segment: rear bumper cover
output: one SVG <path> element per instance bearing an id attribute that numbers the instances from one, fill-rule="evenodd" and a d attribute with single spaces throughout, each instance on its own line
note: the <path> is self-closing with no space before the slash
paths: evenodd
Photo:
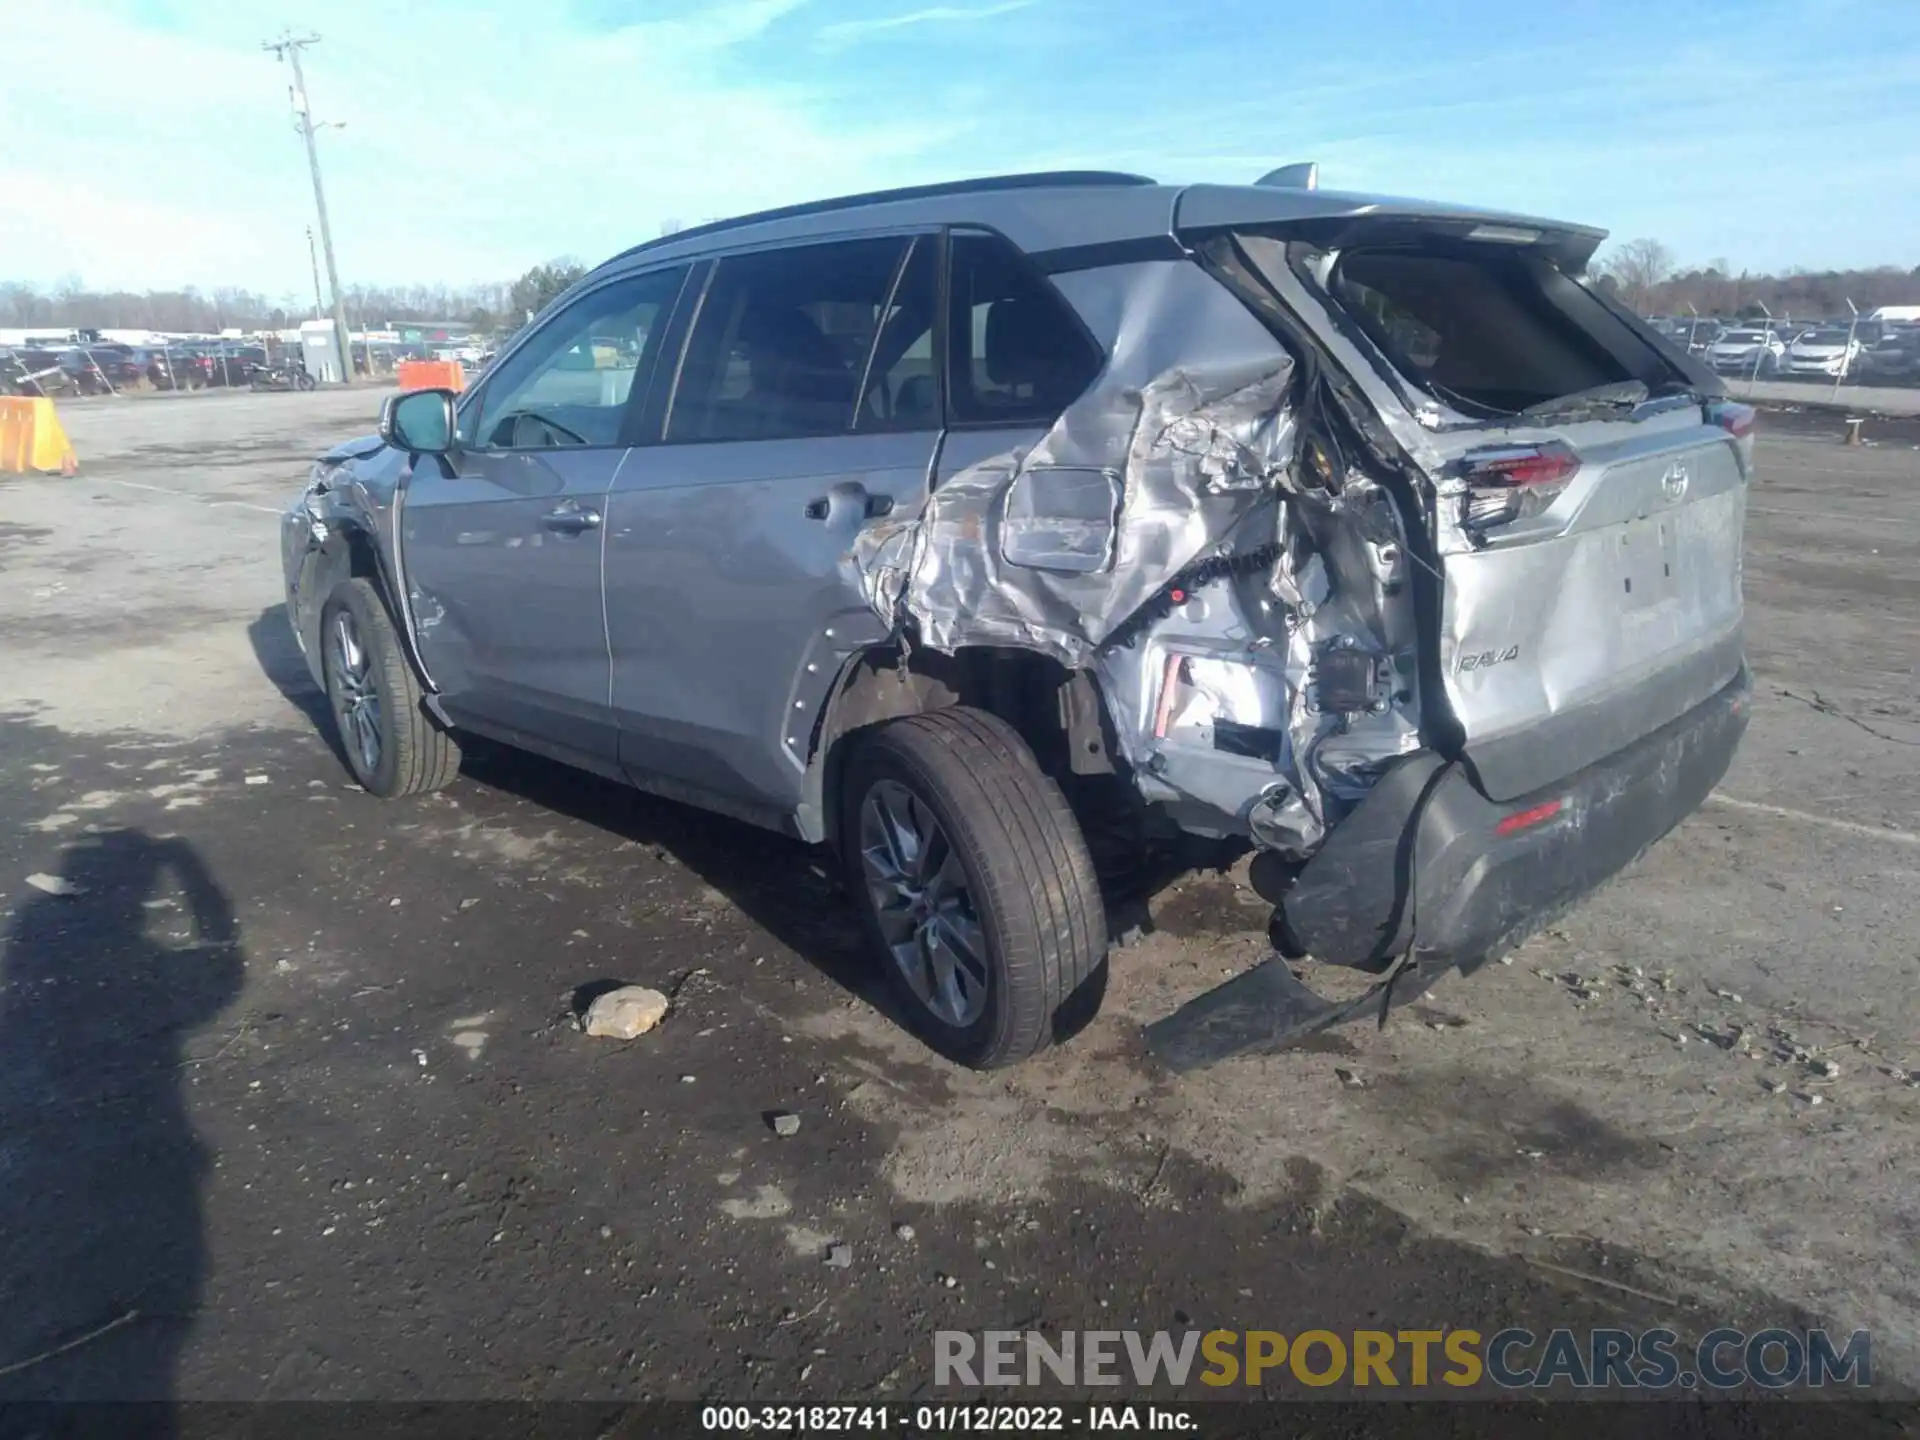
<path id="1" fill-rule="evenodd" d="M 1319 959 L 1364 967 L 1409 951 L 1469 970 L 1509 950 L 1630 864 L 1701 804 L 1724 775 L 1746 727 L 1752 682 L 1744 666 L 1733 681 L 1690 711 L 1617 752 L 1557 782 L 1506 802 L 1494 802 L 1478 791 L 1463 768 L 1431 756 L 1416 756 L 1391 773 L 1333 835 L 1285 896 L 1284 908 L 1293 931 Z M 1557 804 L 1550 817 L 1503 836 L 1498 828 L 1503 820 Z"/>
<path id="2" fill-rule="evenodd" d="M 1616 753 L 1531 794 L 1497 803 L 1477 790 L 1465 768 L 1433 754 L 1413 755 L 1385 776 L 1327 840 L 1280 900 L 1289 930 L 1321 962 L 1387 972 L 1383 981 L 1354 1001 L 1334 1005 L 1309 992 L 1278 955 L 1148 1027 L 1148 1044 L 1172 1069 L 1191 1070 L 1246 1051 L 1278 1049 L 1353 1017 L 1417 998 L 1448 968 L 1470 973 L 1546 926 L 1633 862 L 1700 805 L 1725 774 L 1746 727 L 1752 680 L 1744 665 L 1735 680 L 1685 714 Z M 1500 822 L 1555 806 L 1548 817 L 1502 835 Z"/>

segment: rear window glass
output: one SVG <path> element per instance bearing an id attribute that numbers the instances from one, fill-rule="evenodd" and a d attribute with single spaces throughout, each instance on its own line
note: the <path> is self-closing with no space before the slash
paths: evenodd
<path id="1" fill-rule="evenodd" d="M 1402 374 L 1438 398 L 1470 410 L 1511 413 L 1592 388 L 1648 377 L 1633 372 L 1573 317 L 1547 298 L 1533 270 L 1504 255 L 1472 256 L 1383 249 L 1341 255 L 1330 276 L 1331 292 Z"/>

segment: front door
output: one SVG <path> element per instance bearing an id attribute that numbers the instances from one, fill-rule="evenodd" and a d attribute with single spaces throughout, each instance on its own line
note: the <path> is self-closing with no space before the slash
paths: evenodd
<path id="1" fill-rule="evenodd" d="M 791 813 L 800 802 L 813 718 L 842 657 L 887 635 L 863 597 L 851 554 L 856 534 L 868 523 L 912 517 L 923 506 L 941 424 L 932 348 L 938 237 L 901 235 L 758 251 L 719 260 L 708 275 L 657 445 L 637 447 L 614 481 L 607 521 L 607 614 L 621 759 L 637 779 L 761 816 Z"/>
<path id="2" fill-rule="evenodd" d="M 421 456 L 408 480 L 402 510 L 402 564 L 423 662 L 451 719 L 581 763 L 611 769 L 617 748 L 609 704 L 610 662 L 601 600 L 606 496 L 627 454 L 629 411 L 638 404 L 652 359 L 648 341 L 662 331 L 686 271 L 672 269 L 619 277 L 582 294 L 510 351 L 461 408 L 459 448 L 445 460 Z"/>

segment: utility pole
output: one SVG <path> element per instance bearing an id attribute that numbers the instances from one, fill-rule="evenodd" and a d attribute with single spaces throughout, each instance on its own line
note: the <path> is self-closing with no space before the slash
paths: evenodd
<path id="1" fill-rule="evenodd" d="M 336 343 L 341 362 L 343 383 L 352 384 L 355 378 L 350 337 L 338 275 L 315 140 L 315 132 L 301 66 L 300 51 L 321 38 L 311 33 L 297 38 L 289 31 L 278 41 L 264 43 L 261 48 L 290 63 L 293 79 L 290 93 L 298 127 L 305 144 L 313 186 L 317 217 L 331 294 Z"/>
<path id="2" fill-rule="evenodd" d="M 319 273 L 319 265 L 313 229 L 310 224 L 306 229 L 306 237 L 308 241 L 315 301 L 314 312 L 314 319 L 322 318 L 325 311 Z"/>

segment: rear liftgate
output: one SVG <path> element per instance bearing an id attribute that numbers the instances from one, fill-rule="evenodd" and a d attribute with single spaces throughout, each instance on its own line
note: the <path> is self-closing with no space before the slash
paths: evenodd
<path id="1" fill-rule="evenodd" d="M 1330 375 L 1324 392 L 1352 428 L 1369 439 L 1367 463 L 1391 466 L 1425 513 L 1405 517 L 1431 540 L 1422 604 L 1423 698 L 1454 732 L 1451 743 L 1391 765 L 1314 851 L 1284 898 L 1291 940 L 1320 960 L 1378 974 L 1362 994 L 1336 1003 L 1313 992 L 1280 952 L 1147 1028 L 1148 1047 L 1175 1071 L 1187 1072 L 1244 1052 L 1287 1048 L 1341 1023 L 1411 1002 L 1455 966 L 1469 973 L 1552 921 L 1677 824 L 1718 782 L 1744 725 L 1745 672 L 1740 656 L 1739 538 L 1751 453 L 1751 412 L 1724 403 L 1694 375 L 1668 375 L 1670 397 L 1658 400 L 1635 378 L 1506 415 L 1412 414 L 1326 289 L 1292 266 L 1282 243 L 1258 242 L 1213 250 L 1216 274 L 1239 292 L 1255 268 L 1311 331 L 1305 345 Z M 1542 289 L 1560 288 L 1568 307 L 1554 321 L 1570 328 L 1588 297 L 1544 263 Z M 1608 348 L 1650 374 L 1634 334 L 1607 333 Z M 1598 312 L 1578 320 L 1596 334 L 1614 324 Z"/>

